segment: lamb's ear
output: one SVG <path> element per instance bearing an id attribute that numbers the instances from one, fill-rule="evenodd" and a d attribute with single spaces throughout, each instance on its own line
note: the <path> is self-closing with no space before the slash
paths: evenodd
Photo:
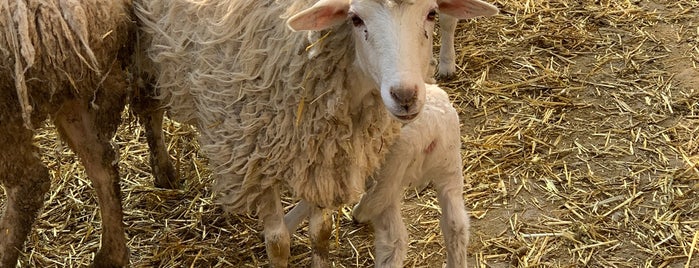
<path id="1" fill-rule="evenodd" d="M 438 3 L 440 13 L 444 13 L 460 19 L 467 19 L 482 16 L 491 16 L 496 14 L 499 12 L 498 8 L 491 4 L 484 2 L 480 0 L 439 0 Z"/>
<path id="2" fill-rule="evenodd" d="M 349 0 L 321 0 L 311 7 L 296 14 L 287 20 L 287 24 L 290 29 L 294 31 L 301 31 L 305 30 L 310 31 L 314 31 L 323 30 L 340 23 L 347 19 L 349 7 Z"/>

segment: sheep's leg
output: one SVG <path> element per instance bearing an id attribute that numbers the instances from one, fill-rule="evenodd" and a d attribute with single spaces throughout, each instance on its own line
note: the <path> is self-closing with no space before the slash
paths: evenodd
<path id="1" fill-rule="evenodd" d="M 178 189 L 181 185 L 177 173 L 169 158 L 167 147 L 165 145 L 162 126 L 164 113 L 164 109 L 158 109 L 145 115 L 143 114 L 140 115 L 141 121 L 146 130 L 146 136 L 150 151 L 150 163 L 155 179 L 154 184 L 156 187 L 168 189 Z"/>
<path id="2" fill-rule="evenodd" d="M 3 152 L 0 153 L 0 181 L 4 187 L 7 198 L 3 214 L 0 220 L 0 267 L 15 267 L 20 251 L 21 251 L 39 211 L 43 205 L 45 193 L 50 189 L 50 181 L 48 171 L 38 158 L 37 148 L 32 145 L 32 134 L 19 123 L 15 124 L 21 128 L 12 130 L 13 133 L 0 133 L 0 143 L 3 147 Z"/>
<path id="3" fill-rule="evenodd" d="M 309 221 L 309 234 L 311 242 L 312 254 L 312 262 L 311 267 L 318 268 L 330 267 L 329 260 L 329 244 L 332 228 L 332 224 L 329 210 L 313 206 L 309 209 L 311 213 Z"/>
<path id="4" fill-rule="evenodd" d="M 400 200 L 394 200 L 391 204 L 386 207 L 383 212 L 374 216 L 371 221 L 374 229 L 375 241 L 375 267 L 389 268 L 399 268 L 403 267 L 403 262 L 406 256 L 408 243 L 408 234 L 400 213 Z"/>
<path id="5" fill-rule="evenodd" d="M 446 79 L 453 76 L 456 72 L 455 59 L 454 36 L 457 23 L 457 19 L 451 16 L 444 14 L 440 14 L 439 22 L 440 28 L 440 33 L 441 37 L 440 42 L 441 43 L 439 61 L 437 77 L 440 79 Z"/>
<path id="6" fill-rule="evenodd" d="M 101 122 L 99 127 L 96 123 L 97 114 L 90 112 L 86 103 L 76 100 L 65 102 L 55 118 L 55 123 L 58 128 L 59 132 L 82 161 L 86 172 L 91 181 L 97 193 L 102 222 L 102 230 L 101 247 L 94 260 L 93 267 L 122 267 L 128 265 L 129 254 L 126 243 L 122 211 L 116 155 L 109 142 L 116 126 L 103 126 L 109 122 Z M 109 113 L 106 104 L 100 108 Z"/>
<path id="7" fill-rule="evenodd" d="M 442 213 L 440 220 L 440 226 L 446 243 L 447 255 L 447 268 L 460 268 L 467 267 L 467 248 L 469 240 L 469 219 L 464 205 L 463 190 L 463 177 L 460 170 L 456 170 L 449 175 L 444 177 L 439 181 L 434 181 L 433 183 L 436 189 Z M 461 164 L 461 161 L 456 162 Z"/>
<path id="8" fill-rule="evenodd" d="M 292 209 L 285 215 L 284 220 L 285 224 L 287 228 L 290 233 L 294 233 L 303 220 L 309 217 L 311 212 L 312 205 L 308 203 L 308 202 L 304 200 L 300 200 L 293 209 Z"/>
<path id="9" fill-rule="evenodd" d="M 290 233 L 295 232 L 300 224 L 305 218 L 309 218 L 309 228 L 312 252 L 312 267 L 329 267 L 329 241 L 332 230 L 332 224 L 329 210 L 316 207 L 304 200 L 300 200 L 293 209 L 286 214 L 284 218 L 285 224 Z"/>
<path id="10" fill-rule="evenodd" d="M 288 267 L 288 260 L 290 256 L 290 235 L 284 222 L 284 213 L 280 197 L 280 192 L 278 186 L 274 186 L 267 189 L 259 198 L 260 201 L 257 209 L 261 220 L 263 220 L 266 251 L 272 267 L 277 268 L 284 268 Z"/>
<path id="11" fill-rule="evenodd" d="M 180 183 L 178 178 L 177 173 L 170 160 L 167 148 L 165 144 L 162 126 L 163 123 L 164 111 L 160 102 L 152 96 L 155 92 L 151 85 L 141 89 L 142 93 L 135 96 L 131 104 L 133 110 L 138 116 L 141 123 L 145 127 L 147 140 L 150 150 L 150 165 L 155 179 L 154 184 L 156 187 L 168 189 L 175 189 L 180 187 Z"/>

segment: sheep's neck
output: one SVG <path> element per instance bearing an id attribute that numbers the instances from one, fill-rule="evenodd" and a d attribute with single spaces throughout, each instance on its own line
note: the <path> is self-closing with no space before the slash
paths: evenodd
<path id="1" fill-rule="evenodd" d="M 348 87 L 351 93 L 349 96 L 350 106 L 350 111 L 356 111 L 364 106 L 366 101 L 370 101 L 376 96 L 372 96 L 372 93 L 376 93 L 378 96 L 378 89 L 371 79 L 360 70 L 353 68 L 348 73 L 347 81 Z"/>

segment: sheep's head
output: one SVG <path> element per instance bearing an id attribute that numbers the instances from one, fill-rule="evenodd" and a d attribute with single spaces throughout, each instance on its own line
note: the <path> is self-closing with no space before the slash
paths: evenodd
<path id="1" fill-rule="evenodd" d="M 321 0 L 313 6 L 291 17 L 287 23 L 292 30 L 322 30 L 343 23 L 349 23 L 354 30 L 357 66 L 372 79 L 381 92 L 381 96 L 387 109 L 394 117 L 403 122 L 410 122 L 421 112 L 425 99 L 425 79 L 428 75 L 429 63 L 432 57 L 432 36 L 437 12 L 444 13 L 463 19 L 496 14 L 498 10 L 493 6 L 479 0 Z"/>

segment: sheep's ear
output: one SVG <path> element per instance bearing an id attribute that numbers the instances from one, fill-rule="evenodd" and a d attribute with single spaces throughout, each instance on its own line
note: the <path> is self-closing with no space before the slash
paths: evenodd
<path id="1" fill-rule="evenodd" d="M 460 19 L 467 19 L 482 16 L 491 16 L 496 14 L 499 12 L 498 8 L 491 4 L 484 2 L 480 0 L 439 0 L 438 3 L 440 13 L 444 13 Z"/>
<path id="2" fill-rule="evenodd" d="M 321 0 L 311 7 L 293 16 L 287 20 L 287 24 L 290 29 L 294 31 L 314 31 L 323 30 L 340 23 L 347 19 L 349 7 L 349 0 Z"/>

